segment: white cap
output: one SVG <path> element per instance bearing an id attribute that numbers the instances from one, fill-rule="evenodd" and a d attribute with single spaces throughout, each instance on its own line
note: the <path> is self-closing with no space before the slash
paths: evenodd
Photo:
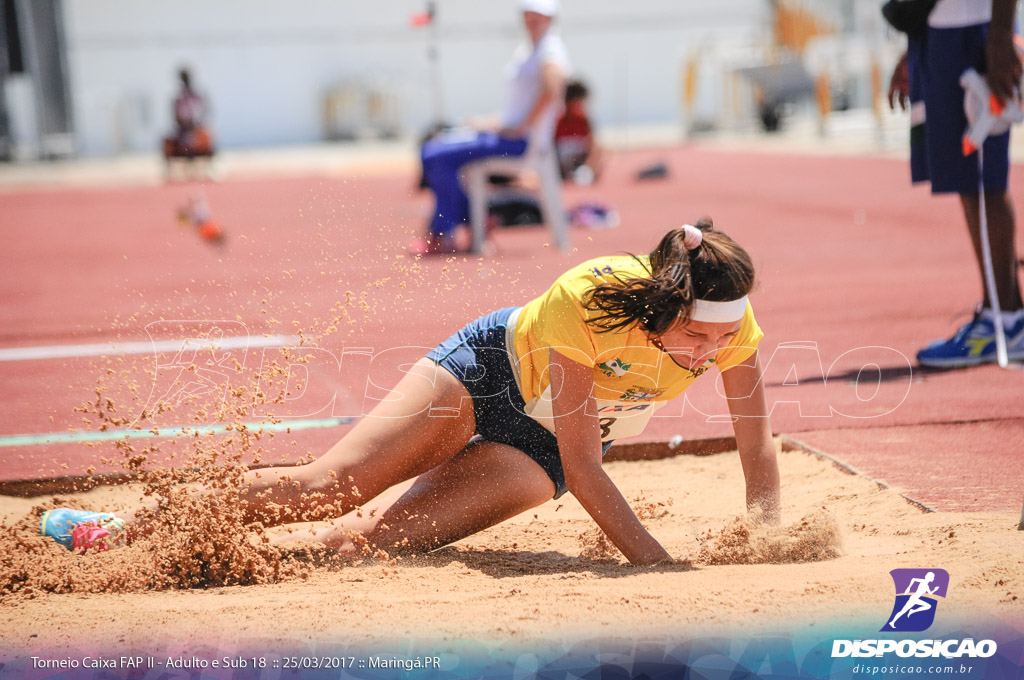
<path id="1" fill-rule="evenodd" d="M 520 6 L 523 11 L 535 12 L 549 17 L 553 17 L 557 15 L 559 10 L 559 0 L 520 0 Z"/>

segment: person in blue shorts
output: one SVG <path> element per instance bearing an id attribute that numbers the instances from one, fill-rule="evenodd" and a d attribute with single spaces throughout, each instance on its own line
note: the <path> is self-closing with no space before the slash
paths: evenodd
<path id="1" fill-rule="evenodd" d="M 780 482 L 758 353 L 762 333 L 747 297 L 755 281 L 750 255 L 706 220 L 669 231 L 647 256 L 616 255 L 585 261 L 562 274 L 545 293 L 522 307 L 505 308 L 472 321 L 414 364 L 388 397 L 318 460 L 302 465 L 249 471 L 240 497 L 245 522 L 265 521 L 267 508 L 288 508 L 291 521 L 310 520 L 325 502 L 338 517 L 321 529 L 299 528 L 280 540 L 317 542 L 356 555 L 363 545 L 355 536 L 390 552 L 433 549 L 479 531 L 568 492 L 572 493 L 617 548 L 635 565 L 653 565 L 673 558 L 644 527 L 600 463 L 612 440 L 641 433 L 656 411 L 715 368 L 722 375 L 746 486 L 746 507 L 767 522 L 779 522 Z M 116 546 L 122 533 L 146 532 L 134 512 L 97 514 L 59 508 L 42 517 L 41 533 L 83 550 Z"/>
<path id="2" fill-rule="evenodd" d="M 984 285 L 984 269 L 980 237 L 980 210 L 977 154 L 963 155 L 962 138 L 968 124 L 964 108 L 964 91 L 959 82 L 961 74 L 970 67 L 983 74 L 992 92 L 1001 102 L 1020 97 L 1022 66 L 1014 43 L 1015 0 L 938 0 L 930 13 L 926 34 L 909 38 L 907 55 L 898 64 L 890 86 L 890 105 L 911 106 L 911 171 L 913 183 L 930 181 L 932 194 L 959 194 L 982 284 L 983 297 L 971 320 L 948 339 L 935 341 L 919 351 L 916 358 L 922 366 L 944 368 L 972 366 L 996 360 L 994 314 L 1001 314 L 1011 360 L 1024 360 L 1024 325 L 1015 242 L 1015 216 L 1008 190 L 1009 156 L 1009 132 L 989 137 L 983 146 L 985 203 L 992 258 L 1000 310 L 994 310 Z"/>

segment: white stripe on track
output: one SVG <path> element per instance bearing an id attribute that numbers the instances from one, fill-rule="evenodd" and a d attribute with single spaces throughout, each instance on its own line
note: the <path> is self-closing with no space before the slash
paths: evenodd
<path id="1" fill-rule="evenodd" d="M 273 335 L 275 336 L 242 336 L 223 338 L 215 340 L 191 339 L 157 341 L 111 342 L 91 344 L 20 347 L 0 349 L 0 362 L 100 356 L 110 356 L 132 354 L 164 353 L 210 349 L 225 350 L 289 346 L 298 344 L 301 339 L 297 336 Z"/>
<path id="2" fill-rule="evenodd" d="M 159 429 L 158 431 L 129 429 L 112 430 L 100 432 L 96 431 L 62 432 L 0 436 L 0 448 L 5 447 L 103 441 L 126 439 L 168 438 L 186 434 L 198 436 L 231 432 L 228 425 L 221 424 L 206 426 L 182 426 Z M 356 419 L 347 417 L 331 417 L 333 418 L 285 420 L 278 422 L 249 422 L 244 424 L 250 431 L 295 431 L 309 429 L 334 427 L 353 423 Z"/>

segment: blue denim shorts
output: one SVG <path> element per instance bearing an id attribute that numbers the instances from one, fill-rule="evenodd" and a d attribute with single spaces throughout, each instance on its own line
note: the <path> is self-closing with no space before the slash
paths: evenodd
<path id="1" fill-rule="evenodd" d="M 555 499 L 567 492 L 556 436 L 525 414 L 525 404 L 515 380 L 506 345 L 506 329 L 509 318 L 518 308 L 512 307 L 493 312 L 469 323 L 425 356 L 447 370 L 460 380 L 472 397 L 477 435 L 483 440 L 505 444 L 520 450 L 541 466 L 556 487 Z M 605 453 L 611 442 L 604 444 Z"/>

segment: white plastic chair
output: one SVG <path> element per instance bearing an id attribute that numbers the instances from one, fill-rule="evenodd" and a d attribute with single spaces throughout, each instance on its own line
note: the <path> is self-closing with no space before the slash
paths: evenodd
<path id="1" fill-rule="evenodd" d="M 471 252 L 481 254 L 486 238 L 486 226 L 489 200 L 491 192 L 488 177 L 492 174 L 517 174 L 525 170 L 531 170 L 537 173 L 540 183 L 539 203 L 544 221 L 551 231 L 555 246 L 564 251 L 569 250 L 569 221 L 561 197 L 561 174 L 554 144 L 549 140 L 536 144 L 532 138 L 526 153 L 518 157 L 493 157 L 467 164 L 462 171 L 469 200 L 472 235 Z"/>

